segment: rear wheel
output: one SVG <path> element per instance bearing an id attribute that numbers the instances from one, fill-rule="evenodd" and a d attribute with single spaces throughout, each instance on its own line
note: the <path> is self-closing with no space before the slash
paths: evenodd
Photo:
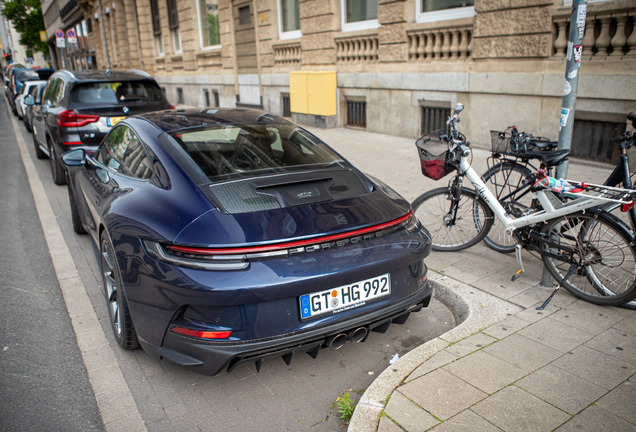
<path id="1" fill-rule="evenodd" d="M 28 132 L 32 133 L 32 127 L 30 122 L 27 116 L 25 115 L 23 118 L 24 123 L 25 127 L 25 128 Z"/>
<path id="2" fill-rule="evenodd" d="M 106 298 L 111 326 L 115 337 L 118 343 L 122 348 L 129 349 L 135 349 L 139 347 L 139 343 L 128 307 L 121 275 L 112 243 L 105 231 L 101 239 L 101 265 L 104 293 Z"/>
<path id="3" fill-rule="evenodd" d="M 558 244 L 559 248 L 543 243 L 541 246 L 544 252 L 549 252 L 565 257 L 565 261 L 543 256 L 545 266 L 557 282 L 577 297 L 598 305 L 615 306 L 621 305 L 636 298 L 636 252 L 632 244 L 632 238 L 625 228 L 610 215 L 603 213 L 575 213 L 548 221 L 542 231 L 551 242 Z M 562 281 L 573 263 L 578 267 L 566 282 Z"/>
<path id="4" fill-rule="evenodd" d="M 515 194 L 514 191 L 524 184 L 524 182 L 533 174 L 530 170 L 524 166 L 513 162 L 505 162 L 492 166 L 482 177 L 484 182 L 507 212 L 513 219 L 522 216 L 523 212 L 529 209 L 532 201 L 531 196 L 527 188 Z M 516 242 L 513 236 L 507 232 L 504 225 L 497 219 L 495 219 L 492 228 L 484 241 L 489 247 L 498 252 L 503 253 L 510 253 L 514 251 Z"/>
<path id="5" fill-rule="evenodd" d="M 35 132 L 32 136 L 35 152 L 37 158 L 40 159 L 45 159 L 47 156 L 41 149 L 36 137 Z"/>
<path id="6" fill-rule="evenodd" d="M 458 204 L 454 222 L 451 214 L 452 204 L 450 188 L 444 187 L 425 192 L 412 203 L 414 213 L 430 232 L 432 239 L 432 249 L 438 251 L 459 251 L 473 246 L 485 237 L 493 224 L 493 212 L 478 195 L 469 189 L 461 187 L 461 196 Z"/>
<path id="7" fill-rule="evenodd" d="M 49 156 L 51 169 L 53 180 L 56 185 L 64 185 L 66 182 L 65 171 L 61 164 L 57 159 L 55 151 L 55 145 L 48 140 L 48 147 L 50 155 Z"/>
<path id="8" fill-rule="evenodd" d="M 79 216 L 79 211 L 72 187 L 70 181 L 67 181 L 68 185 L 69 204 L 70 204 L 72 226 L 75 233 L 80 234 L 87 234 L 83 226 L 80 215 Z"/>

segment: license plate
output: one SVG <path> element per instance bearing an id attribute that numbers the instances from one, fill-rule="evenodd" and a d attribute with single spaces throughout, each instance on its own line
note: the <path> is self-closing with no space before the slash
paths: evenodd
<path id="1" fill-rule="evenodd" d="M 329 313 L 333 314 L 364 305 L 369 301 L 389 295 L 391 291 L 390 274 L 385 274 L 380 276 L 368 279 L 351 284 L 319 292 L 302 295 L 299 300 L 300 304 L 301 318 L 306 319 Z"/>
<path id="2" fill-rule="evenodd" d="M 124 117 L 126 116 L 121 116 L 119 117 L 108 117 L 107 120 L 107 124 L 109 127 L 113 127 L 114 126 L 120 121 L 126 118 Z"/>

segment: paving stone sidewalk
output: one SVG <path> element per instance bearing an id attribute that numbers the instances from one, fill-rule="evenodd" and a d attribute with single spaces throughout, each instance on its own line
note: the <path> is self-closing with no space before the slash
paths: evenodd
<path id="1" fill-rule="evenodd" d="M 527 253 L 523 254 L 525 272 L 519 280 L 511 283 L 511 277 L 518 268 L 513 254 L 498 254 L 481 243 L 467 250 L 454 253 L 433 253 L 425 260 L 430 269 L 429 278 L 441 284 L 463 283 L 469 288 L 516 306 L 520 312 L 510 314 L 502 321 L 484 328 L 475 328 L 471 335 L 455 343 L 444 342 L 439 348 L 426 351 L 436 353 L 420 361 L 392 393 L 388 394 L 379 418 L 367 415 L 370 421 L 356 423 L 350 430 L 394 432 L 433 430 L 437 432 L 460 431 L 636 431 L 636 311 L 621 308 L 600 307 L 577 299 L 562 289 L 543 312 L 535 310 L 551 293 L 553 288 L 541 287 L 542 263 Z M 313 131 L 361 169 L 383 180 L 410 201 L 427 190 L 446 185 L 447 178 L 437 182 L 421 177 L 413 140 L 344 129 Z M 568 177 L 601 184 L 612 170 L 612 166 L 571 161 Z M 475 149 L 473 165 L 477 172 L 485 172 L 488 151 Z"/>

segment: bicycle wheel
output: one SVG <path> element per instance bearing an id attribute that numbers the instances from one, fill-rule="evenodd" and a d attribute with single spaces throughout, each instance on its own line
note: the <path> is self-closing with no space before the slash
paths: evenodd
<path id="1" fill-rule="evenodd" d="M 551 241 L 560 247 L 553 247 L 543 242 L 541 246 L 543 251 L 571 258 L 566 261 L 559 260 L 543 255 L 544 264 L 557 282 L 577 297 L 598 305 L 616 306 L 621 305 L 636 298 L 636 252 L 632 244 L 633 239 L 623 224 L 613 216 L 599 210 L 587 210 L 586 213 L 575 213 L 548 221 L 542 231 Z M 576 263 L 578 267 L 565 283 L 563 280 L 572 263 Z"/>
<path id="2" fill-rule="evenodd" d="M 513 162 L 504 162 L 493 166 L 487 171 L 482 176 L 483 181 L 495 196 L 506 211 L 513 218 L 517 218 L 530 208 L 532 198 L 527 188 L 515 194 L 513 192 L 521 186 L 527 178 L 532 175 L 532 171 L 519 163 Z M 501 253 L 509 253 L 514 252 L 516 242 L 512 235 L 507 232 L 503 224 L 496 217 L 489 233 L 484 239 L 485 243 L 492 249 Z"/>
<path id="3" fill-rule="evenodd" d="M 493 221 L 493 212 L 475 192 L 462 187 L 460 200 L 457 208 L 455 221 L 451 222 L 450 214 L 452 202 L 449 187 L 443 187 L 426 192 L 417 198 L 412 205 L 413 210 L 420 221 L 430 231 L 432 239 L 432 249 L 438 251 L 458 251 L 471 247 L 483 239 L 491 228 Z"/>

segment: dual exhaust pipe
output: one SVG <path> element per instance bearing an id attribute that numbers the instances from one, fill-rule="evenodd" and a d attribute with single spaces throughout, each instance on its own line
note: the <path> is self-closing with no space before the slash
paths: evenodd
<path id="1" fill-rule="evenodd" d="M 364 340 L 368 333 L 368 327 L 360 327 L 345 333 L 341 333 L 328 337 L 325 342 L 326 346 L 327 346 L 337 351 L 340 348 L 349 340 L 354 343 L 358 343 Z"/>

